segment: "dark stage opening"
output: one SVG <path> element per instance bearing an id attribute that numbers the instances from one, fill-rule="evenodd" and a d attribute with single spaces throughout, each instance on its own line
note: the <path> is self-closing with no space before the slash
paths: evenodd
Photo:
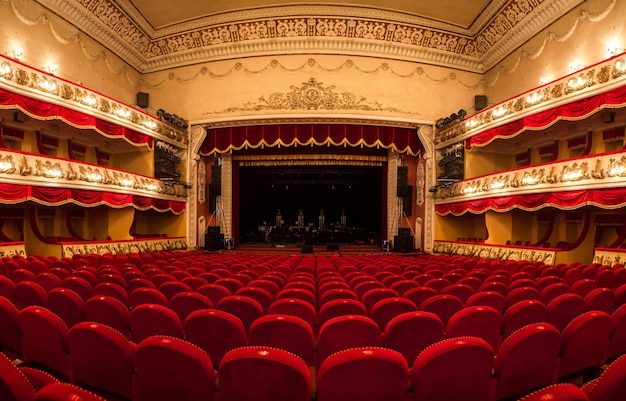
<path id="1" fill-rule="evenodd" d="M 359 166 L 294 166 L 256 167 L 240 167 L 239 176 L 240 189 L 239 214 L 240 243 L 257 243 L 261 242 L 324 245 L 332 243 L 380 243 L 383 220 L 383 167 Z M 299 226 L 298 219 L 300 209 L 304 216 L 304 224 Z M 320 211 L 324 211 L 324 226 L 320 227 Z M 278 210 L 282 218 L 282 225 L 276 226 Z M 345 211 L 345 221 L 342 225 L 341 213 Z"/>

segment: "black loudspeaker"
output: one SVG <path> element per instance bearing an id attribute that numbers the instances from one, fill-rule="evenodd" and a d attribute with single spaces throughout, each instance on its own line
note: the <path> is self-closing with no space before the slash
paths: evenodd
<path id="1" fill-rule="evenodd" d="M 404 197 L 403 198 L 403 212 L 405 216 L 411 216 L 412 212 L 412 207 L 413 201 L 412 197 L 413 191 L 413 187 L 411 186 L 407 186 L 406 192 Z"/>
<path id="2" fill-rule="evenodd" d="M 216 195 L 212 193 L 211 187 L 209 185 L 209 212 L 211 213 L 215 213 L 217 208 L 217 199 Z"/>
<path id="3" fill-rule="evenodd" d="M 397 196 L 400 197 L 404 197 L 406 193 L 407 189 L 408 175 L 408 167 L 404 166 L 399 166 L 397 170 Z"/>
<path id="4" fill-rule="evenodd" d="M 397 252 L 409 253 L 414 250 L 413 237 L 409 236 L 400 235 L 394 237 L 394 251 Z"/>
<path id="5" fill-rule="evenodd" d="M 145 92 L 138 92 L 136 96 L 136 102 L 137 106 L 141 108 L 145 108 L 149 107 L 149 94 Z"/>
<path id="6" fill-rule="evenodd" d="M 205 241 L 204 248 L 205 250 L 214 251 L 219 251 L 221 246 L 220 241 L 221 243 L 221 238 L 219 232 L 219 231 L 216 233 L 213 232 L 205 234 Z"/>
<path id="7" fill-rule="evenodd" d="M 219 165 L 215 165 L 211 166 L 211 182 L 209 188 L 210 193 L 214 194 L 215 195 L 221 195 L 221 166 Z"/>
<path id="8" fill-rule="evenodd" d="M 475 111 L 478 111 L 483 109 L 487 107 L 487 96 L 485 95 L 476 95 L 475 98 L 474 103 L 474 107 Z"/>
<path id="9" fill-rule="evenodd" d="M 208 226 L 206 230 L 206 233 L 215 233 L 219 234 L 220 232 L 220 227 L 218 226 Z"/>
<path id="10" fill-rule="evenodd" d="M 303 245 L 301 251 L 303 253 L 313 253 L 313 246 L 311 245 Z"/>
<path id="11" fill-rule="evenodd" d="M 411 234 L 411 230 L 410 228 L 406 228 L 402 227 L 398 229 L 398 235 L 401 236 L 410 236 Z"/>

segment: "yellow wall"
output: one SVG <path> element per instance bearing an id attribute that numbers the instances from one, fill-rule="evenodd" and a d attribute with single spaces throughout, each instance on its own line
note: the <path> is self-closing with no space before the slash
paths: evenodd
<path id="1" fill-rule="evenodd" d="M 508 238 L 510 240 L 513 223 L 513 217 L 512 213 L 498 213 L 490 211 L 485 212 L 485 225 L 488 233 L 488 237 L 485 242 L 489 244 L 504 244 Z"/>
<path id="2" fill-rule="evenodd" d="M 493 173 L 499 171 L 513 169 L 515 166 L 514 156 L 510 154 L 495 153 L 478 151 L 465 151 L 465 179 L 469 179 Z"/>
<path id="3" fill-rule="evenodd" d="M 136 209 L 129 207 L 118 209 L 110 208 L 108 215 L 108 234 L 112 240 L 120 240 L 131 239 L 130 230 L 134 218 L 135 210 Z"/>
<path id="4" fill-rule="evenodd" d="M 110 167 L 112 167 L 147 176 L 154 176 L 154 158 L 153 151 L 136 151 L 138 152 L 115 154 L 111 154 L 109 161 Z"/>

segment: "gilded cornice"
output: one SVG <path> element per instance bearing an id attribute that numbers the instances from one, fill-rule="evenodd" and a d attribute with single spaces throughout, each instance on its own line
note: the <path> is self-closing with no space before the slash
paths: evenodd
<path id="1" fill-rule="evenodd" d="M 576 100 L 602 93 L 619 86 L 623 85 L 626 80 L 626 53 L 619 56 L 586 68 L 555 81 L 514 97 L 502 103 L 492 106 L 477 113 L 462 121 L 438 130 L 435 135 L 435 146 L 439 149 L 470 138 L 475 135 L 534 114 L 541 110 L 545 110 L 570 103 Z"/>
<path id="2" fill-rule="evenodd" d="M 9 91 L 81 112 L 133 130 L 151 137 L 156 140 L 167 142 L 181 148 L 187 148 L 189 141 L 188 133 L 141 111 L 84 87 L 68 81 L 0 55 L 0 88 L 4 88 Z M 48 115 L 45 119 L 51 119 Z"/>
<path id="3" fill-rule="evenodd" d="M 182 251 L 187 250 L 188 246 L 186 237 L 172 237 L 171 238 L 124 240 L 91 241 L 72 243 L 63 243 L 58 245 L 62 248 L 62 257 L 70 258 L 75 255 L 85 255 L 94 254 L 103 255 L 107 254 L 111 255 L 122 254 L 137 254 L 143 252 Z"/>
<path id="4" fill-rule="evenodd" d="M 61 188 L 68 188 L 138 195 L 154 199 L 181 201 L 187 200 L 187 188 L 181 184 L 165 182 L 158 179 L 106 167 L 41 155 L 32 154 L 2 149 L 0 153 L 0 183 Z"/>
<path id="5" fill-rule="evenodd" d="M 488 10 L 494 16 L 467 32 L 452 26 L 397 13 L 352 7 L 275 7 L 214 16 L 170 28 L 165 32 L 154 32 L 148 28 L 142 18 L 111 0 L 37 0 L 40 4 L 67 19 L 142 72 L 148 72 L 206 61 L 236 58 L 253 55 L 314 53 L 351 54 L 367 54 L 447 66 L 480 73 L 491 67 L 525 41 L 575 6 L 581 4 L 582 0 L 509 0 L 496 13 L 492 7 Z"/>
<path id="6" fill-rule="evenodd" d="M 499 172 L 474 179 L 463 180 L 437 190 L 434 194 L 436 205 L 470 201 L 480 199 L 517 195 L 555 192 L 585 189 L 595 189 L 610 188 L 622 185 L 626 176 L 626 152 L 616 152 L 590 156 Z"/>

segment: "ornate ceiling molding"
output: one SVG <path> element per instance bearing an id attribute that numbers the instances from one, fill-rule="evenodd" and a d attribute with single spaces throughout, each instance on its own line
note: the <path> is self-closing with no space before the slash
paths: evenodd
<path id="1" fill-rule="evenodd" d="M 36 0 L 43 6 L 70 21 L 141 72 L 151 72 L 194 63 L 235 58 L 253 55 L 313 53 L 317 52 L 337 54 L 372 54 L 391 58 L 446 66 L 474 72 L 484 72 L 542 29 L 583 1 L 581 0 L 508 0 L 496 11 L 492 7 L 481 18 L 494 14 L 487 21 L 481 20 L 475 31 L 462 29 L 412 16 L 378 10 L 349 7 L 277 7 L 222 15 L 195 21 L 156 32 L 135 12 L 111 0 Z"/>

